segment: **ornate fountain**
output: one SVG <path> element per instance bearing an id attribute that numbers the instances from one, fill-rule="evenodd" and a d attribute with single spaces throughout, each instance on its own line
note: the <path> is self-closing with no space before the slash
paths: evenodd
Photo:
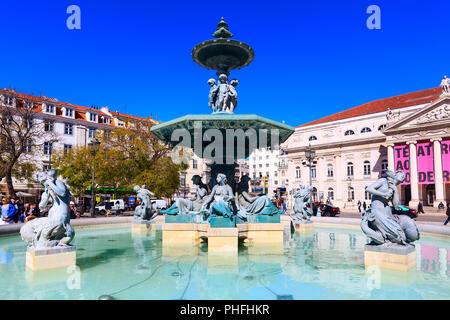
<path id="1" fill-rule="evenodd" d="M 178 199 L 172 207 L 162 212 L 165 216 L 165 223 L 188 223 L 207 224 L 209 228 L 236 228 L 236 223 L 280 222 L 279 211 L 271 202 L 267 196 L 251 197 L 248 193 L 248 184 L 250 179 L 246 175 L 238 184 L 235 180 L 236 159 L 246 159 L 256 148 L 276 148 L 288 138 L 294 131 L 293 127 L 253 114 L 234 114 L 238 102 L 237 87 L 240 82 L 236 79 L 229 79 L 230 71 L 247 66 L 254 60 L 254 51 L 248 44 L 230 38 L 233 36 L 228 28 L 228 24 L 222 18 L 212 39 L 200 43 L 191 50 L 192 59 L 201 66 L 211 70 L 216 70 L 217 79 L 212 78 L 207 81 L 209 87 L 208 104 L 213 113 L 209 114 L 190 114 L 152 127 L 151 131 L 163 141 L 173 147 L 175 156 L 181 150 L 190 149 L 201 158 L 209 160 L 210 171 L 209 194 L 205 194 L 205 187 L 201 181 L 197 181 L 197 196 L 192 199 Z M 212 243 L 209 236 L 208 243 Z"/>

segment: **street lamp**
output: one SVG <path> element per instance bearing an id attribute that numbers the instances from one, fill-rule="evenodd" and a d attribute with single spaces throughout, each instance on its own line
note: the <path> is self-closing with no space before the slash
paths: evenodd
<path id="1" fill-rule="evenodd" d="M 95 158 L 92 164 L 92 175 L 91 196 L 91 204 L 90 213 L 91 217 L 95 217 Z M 94 159 L 99 148 L 100 143 L 96 137 L 94 137 L 90 143 L 88 145 L 91 150 Z"/>
<path id="2" fill-rule="evenodd" d="M 316 152 L 315 151 L 315 150 L 311 148 L 311 144 L 309 144 L 309 145 L 305 150 L 305 156 L 308 162 L 309 172 L 309 185 L 312 185 L 312 175 L 311 171 L 312 163 L 315 157 Z"/>

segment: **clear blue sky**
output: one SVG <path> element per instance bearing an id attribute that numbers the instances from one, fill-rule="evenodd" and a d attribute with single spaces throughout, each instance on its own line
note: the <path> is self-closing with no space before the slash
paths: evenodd
<path id="1" fill-rule="evenodd" d="M 450 1 L 406 1 L 402 0 L 340 1 L 174 1 L 89 1 L 85 0 L 57 1 L 2 1 L 0 13 L 1 47 L 0 54 L 0 87 L 13 87 L 22 92 L 46 95 L 76 104 L 88 106 L 93 104 L 144 117 L 152 115 L 164 121 L 190 113 L 210 113 L 207 103 L 208 86 L 206 80 L 216 75 L 214 71 L 204 69 L 191 60 L 190 51 L 198 43 L 211 37 L 221 16 L 227 21 L 235 39 L 242 40 L 255 48 L 255 60 L 248 66 L 231 74 L 241 81 L 238 87 L 239 103 L 236 113 L 254 113 L 295 126 L 376 99 L 438 86 L 443 75 L 450 75 L 449 57 L 450 47 Z M 66 25 L 66 9 L 71 3 L 81 7 L 81 30 L 67 30 Z M 381 30 L 370 30 L 366 28 L 367 7 L 374 4 L 381 8 Z"/>

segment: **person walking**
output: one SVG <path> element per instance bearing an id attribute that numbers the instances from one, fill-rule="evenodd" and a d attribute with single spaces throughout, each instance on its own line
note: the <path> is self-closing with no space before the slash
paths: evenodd
<path id="1" fill-rule="evenodd" d="M 121 213 L 120 207 L 120 203 L 118 200 L 115 204 L 116 207 L 115 212 L 115 216 L 119 216 Z"/>
<path id="2" fill-rule="evenodd" d="M 447 204 L 446 213 L 447 217 L 446 222 L 445 220 L 444 225 L 447 225 L 450 220 L 450 202 L 448 203 Z"/>
<path id="3" fill-rule="evenodd" d="M 284 201 L 282 206 L 283 210 L 283 213 L 286 214 L 287 210 L 287 206 L 285 202 Z"/>
<path id="4" fill-rule="evenodd" d="M 423 211 L 423 206 L 422 202 L 419 202 L 417 211 L 419 215 L 420 213 L 425 214 L 424 209 Z"/>
<path id="5" fill-rule="evenodd" d="M 110 201 L 106 201 L 105 204 L 106 215 L 104 216 L 109 216 L 111 213 L 111 203 Z"/>
<path id="6" fill-rule="evenodd" d="M 360 214 L 361 212 L 361 201 L 359 200 L 357 204 L 359 212 Z"/>
<path id="7" fill-rule="evenodd" d="M 363 208 L 364 214 L 366 211 L 367 206 L 365 201 L 364 201 L 362 206 Z"/>

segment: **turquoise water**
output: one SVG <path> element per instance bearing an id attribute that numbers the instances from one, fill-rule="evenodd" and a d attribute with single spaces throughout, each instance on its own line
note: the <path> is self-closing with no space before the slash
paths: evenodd
<path id="1" fill-rule="evenodd" d="M 297 233 L 287 239 L 282 248 L 250 247 L 240 246 L 238 258 L 226 257 L 224 263 L 216 256 L 208 256 L 207 247 L 204 243 L 195 248 L 182 248 L 174 253 L 162 247 L 160 232 L 141 237 L 131 235 L 131 226 L 108 226 L 76 229 L 77 261 L 78 270 L 66 270 L 30 272 L 25 267 L 26 246 L 18 236 L 0 238 L 0 299 L 96 299 L 103 294 L 111 295 L 118 299 L 450 299 L 450 238 L 424 237 L 417 243 L 417 268 L 408 272 L 385 271 L 373 268 L 365 269 L 363 259 L 363 247 L 366 241 L 360 230 L 315 227 L 313 234 L 301 236 Z"/>

